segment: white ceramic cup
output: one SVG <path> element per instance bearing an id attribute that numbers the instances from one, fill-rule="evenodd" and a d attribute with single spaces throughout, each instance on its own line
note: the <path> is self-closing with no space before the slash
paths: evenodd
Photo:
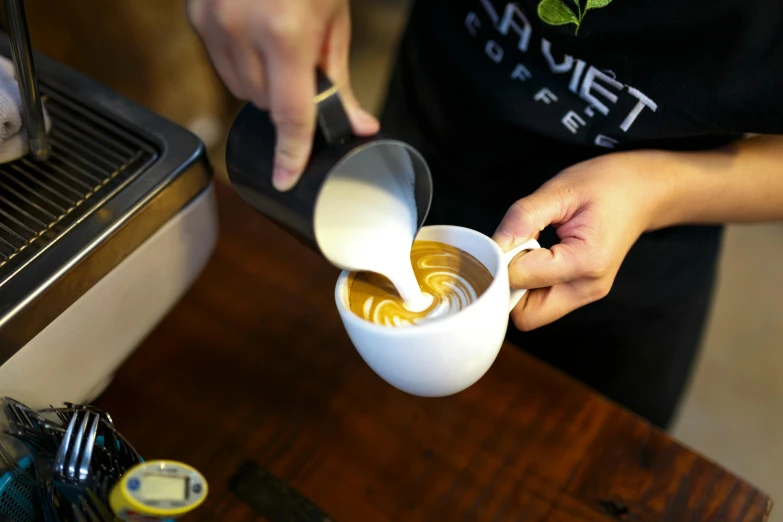
<path id="1" fill-rule="evenodd" d="M 377 325 L 354 314 L 349 307 L 349 272 L 344 271 L 336 283 L 335 296 L 337 307 L 350 339 L 366 363 L 381 377 L 396 388 L 414 395 L 430 397 L 446 396 L 457 393 L 471 386 L 483 376 L 495 360 L 505 338 L 509 314 L 526 291 L 509 288 L 508 265 L 520 252 L 540 248 L 537 241 L 531 240 L 505 254 L 491 238 L 473 230 L 454 226 L 428 226 L 421 229 L 416 239 L 435 241 L 454 246 L 474 256 L 490 271 L 494 278 L 488 289 L 474 302 L 456 314 L 419 325 L 396 327 Z"/>

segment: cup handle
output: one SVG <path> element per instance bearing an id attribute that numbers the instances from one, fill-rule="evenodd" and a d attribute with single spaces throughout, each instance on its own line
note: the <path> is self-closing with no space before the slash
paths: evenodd
<path id="1" fill-rule="evenodd" d="M 532 239 L 506 253 L 505 253 L 503 258 L 506 266 L 510 265 L 510 264 L 520 252 L 533 250 L 541 247 L 537 240 Z M 509 313 L 516 306 L 527 290 L 525 289 L 511 289 L 510 296 Z"/>
<path id="2" fill-rule="evenodd" d="M 317 116 L 319 128 L 329 146 L 335 145 L 344 141 L 352 135 L 352 129 L 339 94 L 339 89 L 319 67 L 316 71 L 317 93 L 315 100 L 317 107 Z"/>

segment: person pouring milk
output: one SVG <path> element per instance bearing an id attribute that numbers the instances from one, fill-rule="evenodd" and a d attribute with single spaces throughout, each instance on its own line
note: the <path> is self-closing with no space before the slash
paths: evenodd
<path id="1" fill-rule="evenodd" d="M 505 252 L 539 234 L 544 247 L 517 258 L 510 267 L 511 286 L 531 289 L 513 310 L 509 339 L 663 428 L 670 424 L 696 354 L 712 294 L 723 223 L 783 220 L 783 68 L 783 3 L 776 0 L 711 0 L 636 2 L 629 0 L 421 0 L 415 2 L 401 43 L 380 122 L 361 108 L 352 93 L 348 67 L 350 27 L 348 0 L 188 0 L 188 14 L 223 81 L 235 96 L 270 110 L 278 132 L 274 184 L 283 192 L 296 184 L 309 156 L 315 124 L 313 70 L 319 65 L 339 86 L 355 135 L 372 135 L 381 128 L 421 150 L 431 167 L 436 188 L 429 222 L 464 226 L 489 234 Z"/>

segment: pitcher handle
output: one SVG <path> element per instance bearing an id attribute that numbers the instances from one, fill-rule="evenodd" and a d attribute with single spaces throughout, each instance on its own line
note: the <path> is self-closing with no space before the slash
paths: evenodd
<path id="1" fill-rule="evenodd" d="M 338 144 L 349 138 L 352 133 L 351 125 L 341 99 L 338 88 L 319 67 L 316 72 L 317 93 L 316 98 L 318 126 L 329 146 Z"/>

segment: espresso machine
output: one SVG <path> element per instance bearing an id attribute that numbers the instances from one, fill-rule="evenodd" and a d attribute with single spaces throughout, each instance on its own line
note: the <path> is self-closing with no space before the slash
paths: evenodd
<path id="1" fill-rule="evenodd" d="M 35 408 L 66 402 L 87 403 L 103 391 L 115 371 L 193 283 L 213 251 L 217 235 L 217 215 L 210 168 L 202 142 L 190 132 L 59 63 L 31 50 L 23 0 L 3 0 L 9 35 L 0 35 L 0 54 L 12 58 L 20 90 L 23 119 L 30 154 L 0 166 L 0 396 L 11 396 Z"/>

